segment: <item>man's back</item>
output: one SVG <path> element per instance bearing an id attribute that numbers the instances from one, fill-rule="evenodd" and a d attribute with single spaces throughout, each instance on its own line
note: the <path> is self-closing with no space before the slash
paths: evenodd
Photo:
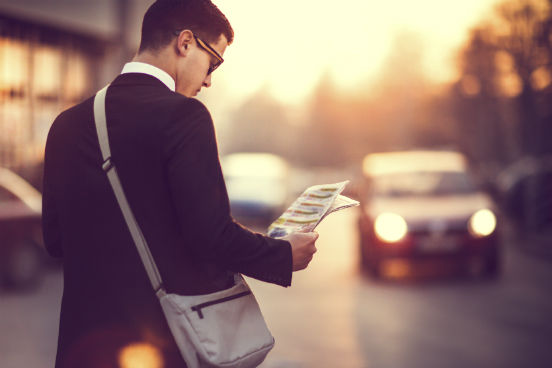
<path id="1" fill-rule="evenodd" d="M 289 286 L 291 276 L 291 259 L 289 242 L 270 240 L 242 228 L 230 218 L 227 195 L 220 169 L 212 122 L 208 113 L 201 103 L 172 92 L 156 78 L 145 74 L 131 73 L 119 76 L 108 89 L 106 101 L 106 114 L 112 157 L 131 207 L 151 250 L 168 291 L 186 294 L 207 293 L 227 287 L 232 279 L 228 271 L 239 271 L 267 281 Z M 46 149 L 44 201 L 44 232 L 46 245 L 50 253 L 64 258 L 64 284 L 58 352 L 58 366 L 83 366 L 83 362 L 100 358 L 113 359 L 125 344 L 145 342 L 178 355 L 160 308 L 106 176 L 101 168 L 102 160 L 92 114 L 93 98 L 59 115 L 52 127 Z"/>
<path id="2" fill-rule="evenodd" d="M 106 115 L 111 154 L 129 204 L 153 256 L 168 292 L 189 295 L 209 293 L 225 288 L 233 282 L 232 273 L 237 272 L 263 281 L 285 286 L 291 285 L 292 272 L 306 268 L 316 251 L 315 242 L 318 236 L 314 233 L 293 233 L 280 240 L 252 232 L 236 223 L 231 217 L 228 198 L 221 170 L 212 120 L 205 107 L 192 97 L 212 84 L 211 74 L 223 63 L 225 50 L 235 36 L 227 17 L 210 1 L 180 0 L 157 0 L 150 5 L 143 18 L 139 51 L 106 91 Z M 50 131 L 46 145 L 43 193 L 43 227 L 45 246 L 51 255 L 64 258 L 64 286 L 56 367 L 119 367 L 120 352 L 151 351 L 151 347 L 163 352 L 164 367 L 180 367 L 184 365 L 167 325 L 105 173 L 95 128 L 92 98 L 58 115 Z M 150 348 L 125 350 L 126 345 L 146 342 Z"/>

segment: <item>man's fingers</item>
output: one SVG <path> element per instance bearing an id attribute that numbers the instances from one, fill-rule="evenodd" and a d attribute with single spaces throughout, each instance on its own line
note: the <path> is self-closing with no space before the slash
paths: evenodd
<path id="1" fill-rule="evenodd" d="M 297 271 L 305 269 L 309 265 L 313 258 L 313 253 L 309 254 L 306 254 L 302 257 L 300 262 L 294 267 L 294 271 Z"/>
<path id="2" fill-rule="evenodd" d="M 306 258 L 302 264 L 301 264 L 300 268 L 301 270 L 307 268 L 311 261 L 312 261 L 313 257 L 314 256 L 309 256 L 311 257 Z"/>
<path id="3" fill-rule="evenodd" d="M 292 244 L 293 266 L 293 270 L 296 271 L 301 270 L 306 268 L 312 260 L 314 255 L 317 251 L 315 243 L 319 236 L 319 234 L 315 232 L 294 232 L 283 238 L 288 241 Z"/>
<path id="4" fill-rule="evenodd" d="M 311 240 L 316 241 L 318 239 L 319 235 L 317 232 L 311 232 L 307 233 L 304 233 L 308 235 L 313 239 Z"/>
<path id="5" fill-rule="evenodd" d="M 314 240 L 316 240 L 319 236 L 319 234 L 318 233 L 313 231 L 309 232 L 305 232 L 299 231 L 294 233 L 297 234 L 303 238 L 311 238 Z"/>

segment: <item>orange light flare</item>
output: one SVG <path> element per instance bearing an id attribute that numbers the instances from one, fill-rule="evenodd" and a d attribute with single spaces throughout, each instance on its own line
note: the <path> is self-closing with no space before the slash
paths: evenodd
<path id="1" fill-rule="evenodd" d="M 164 364 L 161 352 L 157 348 L 150 344 L 144 343 L 136 343 L 125 346 L 119 353 L 118 360 L 121 368 L 163 368 Z"/>

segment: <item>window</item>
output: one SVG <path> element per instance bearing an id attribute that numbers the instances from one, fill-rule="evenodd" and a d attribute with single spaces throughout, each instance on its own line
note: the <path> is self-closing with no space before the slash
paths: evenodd
<path id="1" fill-rule="evenodd" d="M 102 42 L 87 37 L 0 16 L 0 166 L 12 168 L 17 168 L 38 163 L 43 160 L 44 147 L 48 131 L 55 117 L 63 110 L 87 97 L 92 93 L 95 86 L 90 76 L 93 75 L 94 61 L 101 58 L 105 47 Z"/>

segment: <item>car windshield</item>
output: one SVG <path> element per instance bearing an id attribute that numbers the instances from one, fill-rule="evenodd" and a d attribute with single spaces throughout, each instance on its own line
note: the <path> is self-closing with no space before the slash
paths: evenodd
<path id="1" fill-rule="evenodd" d="M 396 173 L 379 176 L 373 179 L 373 193 L 377 196 L 393 197 L 412 196 L 427 196 L 446 195 L 467 194 L 475 192 L 476 189 L 470 177 L 464 172 L 431 172 Z"/>

